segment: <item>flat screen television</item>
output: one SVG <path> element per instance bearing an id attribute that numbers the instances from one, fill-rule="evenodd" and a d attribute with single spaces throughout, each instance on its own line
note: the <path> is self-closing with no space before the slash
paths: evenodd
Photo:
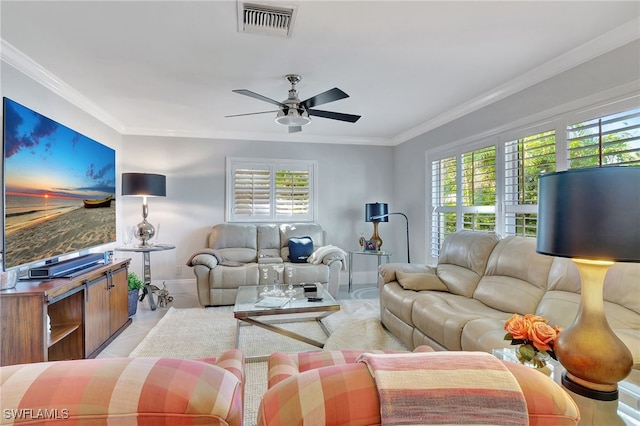
<path id="1" fill-rule="evenodd" d="M 3 101 L 4 193 L 4 218 L 3 266 L 5 270 L 31 264 L 42 263 L 116 241 L 115 184 L 116 178 L 114 150 L 18 103 L 5 97 Z"/>

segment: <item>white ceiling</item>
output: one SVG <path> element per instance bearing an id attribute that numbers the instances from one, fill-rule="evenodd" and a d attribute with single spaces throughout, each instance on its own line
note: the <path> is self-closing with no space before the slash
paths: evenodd
<path id="1" fill-rule="evenodd" d="M 640 1 L 496 1 L 309 1 L 269 2 L 280 6 L 297 5 L 297 14 L 291 38 L 237 32 L 237 1 L 1 1 L 2 59 L 40 79 L 55 83 L 59 92 L 125 134 L 166 135 L 240 139 L 394 145 L 640 37 Z M 289 134 L 286 127 L 274 123 L 275 113 L 228 118 L 224 115 L 274 110 L 273 105 L 233 93 L 231 89 L 247 89 L 279 101 L 286 99 L 289 86 L 284 77 L 287 73 L 301 74 L 300 99 L 304 99 L 337 86 L 351 96 L 318 108 L 363 116 L 355 125 L 316 117 L 301 133 Z"/>

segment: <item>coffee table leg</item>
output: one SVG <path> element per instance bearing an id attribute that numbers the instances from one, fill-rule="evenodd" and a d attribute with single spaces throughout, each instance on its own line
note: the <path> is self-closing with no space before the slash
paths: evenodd
<path id="1" fill-rule="evenodd" d="M 237 318 L 240 320 L 248 323 L 268 330 L 294 339 L 320 348 L 324 348 L 324 343 L 315 340 L 276 326 L 258 321 L 252 318 L 247 317 L 245 318 Z M 324 328 L 324 324 L 322 324 L 322 327 L 326 334 L 326 328 Z M 239 326 L 238 331 L 239 333 Z"/>

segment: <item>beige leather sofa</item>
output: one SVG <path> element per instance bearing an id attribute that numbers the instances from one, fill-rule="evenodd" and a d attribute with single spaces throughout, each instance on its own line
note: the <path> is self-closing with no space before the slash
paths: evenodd
<path id="1" fill-rule="evenodd" d="M 284 264 L 284 272 L 280 274 L 280 281 L 286 284 L 321 283 L 333 296 L 337 294 L 339 286 L 340 270 L 345 268 L 345 252 L 337 247 L 327 244 L 326 233 L 320 225 L 311 223 L 273 224 L 247 224 L 225 223 L 213 226 L 207 240 L 207 247 L 195 253 L 186 264 L 192 266 L 196 277 L 198 295 L 200 304 L 204 306 L 234 305 L 238 287 L 247 285 L 272 284 L 277 273 L 270 266 L 277 264 Z M 310 236 L 315 250 L 311 259 L 304 263 L 291 263 L 289 256 L 289 238 Z M 293 268 L 293 273 L 290 278 L 286 271 L 289 266 Z M 268 267 L 268 275 L 265 280 L 262 269 Z"/>
<path id="2" fill-rule="evenodd" d="M 427 345 L 440 350 L 491 351 L 495 348 L 510 347 L 510 342 L 504 340 L 504 322 L 514 313 L 533 313 L 546 317 L 551 325 L 569 326 L 576 315 L 580 300 L 580 281 L 577 269 L 570 259 L 542 255 L 535 252 L 535 239 L 522 237 L 507 237 L 503 239 L 494 234 L 470 231 L 460 231 L 448 236 L 443 244 L 437 266 L 413 264 L 381 264 L 379 277 L 381 316 L 384 326 L 410 348 Z M 608 271 L 604 287 L 605 311 L 610 326 L 632 352 L 635 368 L 640 368 L 640 264 L 617 263 Z M 436 275 L 444 285 L 442 289 L 416 291 L 403 288 L 397 280 L 397 271 L 412 272 L 425 272 Z M 407 276 L 400 275 L 404 282 Z"/>

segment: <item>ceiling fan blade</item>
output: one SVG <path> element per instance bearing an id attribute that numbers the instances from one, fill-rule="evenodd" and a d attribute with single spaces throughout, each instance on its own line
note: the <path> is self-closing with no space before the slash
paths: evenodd
<path id="1" fill-rule="evenodd" d="M 289 126 L 288 128 L 288 132 L 291 133 L 301 132 L 302 131 L 302 127 L 300 126 Z"/>
<path id="2" fill-rule="evenodd" d="M 362 116 L 357 115 L 326 111 L 310 109 L 308 109 L 307 112 L 309 115 L 314 116 L 331 119 L 349 122 L 354 123 L 358 121 Z"/>
<path id="3" fill-rule="evenodd" d="M 273 111 L 266 111 L 249 113 L 237 114 L 233 115 L 229 115 L 225 116 L 225 118 L 234 117 L 244 116 L 261 114 L 272 113 L 277 113 L 278 111 L 279 110 L 275 110 Z"/>
<path id="4" fill-rule="evenodd" d="M 341 90 L 337 88 L 334 88 L 329 90 L 312 97 L 305 100 L 300 103 L 305 109 L 313 108 L 315 106 L 324 104 L 349 97 L 346 93 Z"/>
<path id="5" fill-rule="evenodd" d="M 267 102 L 281 107 L 285 107 L 282 103 L 264 96 L 254 92 L 244 89 L 235 89 L 237 90 L 232 90 L 232 92 L 240 94 L 247 96 Z"/>

